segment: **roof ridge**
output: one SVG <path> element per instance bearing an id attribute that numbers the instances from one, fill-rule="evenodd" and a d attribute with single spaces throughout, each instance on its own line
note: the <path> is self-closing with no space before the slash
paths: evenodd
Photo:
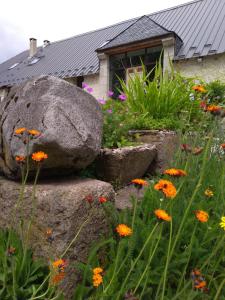
<path id="1" fill-rule="evenodd" d="M 150 17 L 157 14 L 161 13 L 181 7 L 193 4 L 193 3 L 205 1 L 206 0 L 194 0 L 175 6 L 148 14 L 143 15 L 136 17 L 123 21 L 109 25 L 105 27 L 101 27 L 101 28 L 85 32 L 85 33 L 78 34 L 71 37 L 51 42 L 51 44 L 53 44 L 61 42 L 72 39 L 78 37 L 82 36 L 103 30 L 119 25 L 126 23 L 132 22 L 132 21 L 134 22 L 144 16 Z M 158 24 L 158 25 L 162 26 L 159 24 Z"/>

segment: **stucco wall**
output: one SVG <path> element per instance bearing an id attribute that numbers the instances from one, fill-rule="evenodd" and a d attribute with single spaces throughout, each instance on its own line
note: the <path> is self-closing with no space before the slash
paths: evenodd
<path id="1" fill-rule="evenodd" d="M 220 54 L 222 55 L 215 55 L 204 57 L 203 57 L 201 62 L 200 63 L 197 59 L 193 59 L 182 61 L 176 62 L 174 63 L 175 69 L 181 72 L 184 76 L 191 77 L 198 77 L 208 82 L 218 79 L 225 82 L 225 54 Z"/>
<path id="2" fill-rule="evenodd" d="M 84 82 L 88 84 L 89 86 L 93 88 L 93 92 L 92 95 L 96 98 L 103 98 L 104 96 L 104 89 L 103 91 L 100 84 L 99 75 L 100 74 L 94 74 L 96 75 L 85 76 L 84 78 Z"/>

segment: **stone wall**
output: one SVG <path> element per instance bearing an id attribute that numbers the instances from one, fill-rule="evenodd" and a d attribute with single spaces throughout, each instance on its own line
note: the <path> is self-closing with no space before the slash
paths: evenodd
<path id="1" fill-rule="evenodd" d="M 199 61 L 197 58 L 193 59 L 185 60 L 177 62 L 174 63 L 175 69 L 181 72 L 182 75 L 189 77 L 198 77 L 208 82 L 218 79 L 222 81 L 225 81 L 225 52 L 224 54 L 207 56 L 202 58 L 202 61 Z"/>

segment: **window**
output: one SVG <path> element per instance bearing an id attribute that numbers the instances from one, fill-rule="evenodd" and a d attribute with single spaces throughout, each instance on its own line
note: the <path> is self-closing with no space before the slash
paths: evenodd
<path id="1" fill-rule="evenodd" d="M 82 88 L 82 84 L 84 80 L 84 77 L 82 76 L 78 76 L 77 79 L 77 86 L 81 88 Z"/>
<path id="2" fill-rule="evenodd" d="M 147 72 L 149 72 L 155 67 L 156 63 L 159 59 L 162 51 L 162 46 L 147 48 L 115 55 L 110 56 L 109 60 L 109 64 L 110 72 L 109 77 L 110 83 L 109 81 L 110 88 L 114 93 L 114 97 L 118 96 L 120 92 L 119 91 L 121 88 L 120 80 L 127 82 L 128 78 L 133 76 L 138 73 L 142 74 L 143 71 L 141 65 L 144 64 L 146 68 Z M 154 72 L 152 72 L 150 78 L 154 76 Z"/>
<path id="3" fill-rule="evenodd" d="M 14 68 L 18 65 L 20 64 L 18 63 L 14 63 L 13 65 L 8 68 L 8 70 L 10 70 Z"/>
<path id="4" fill-rule="evenodd" d="M 29 61 L 28 65 L 32 65 L 38 62 L 40 59 L 39 57 L 34 57 L 34 59 L 33 57 L 31 61 Z"/>

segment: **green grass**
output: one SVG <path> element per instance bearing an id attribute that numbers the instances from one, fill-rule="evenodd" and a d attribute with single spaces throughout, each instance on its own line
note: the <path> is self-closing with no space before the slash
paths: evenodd
<path id="1" fill-rule="evenodd" d="M 172 178 L 167 175 L 162 175 L 149 181 L 149 186 L 142 200 L 132 199 L 134 209 L 117 212 L 112 204 L 106 202 L 104 206 L 112 228 L 111 235 L 91 251 L 87 265 L 79 264 L 84 275 L 82 284 L 77 287 L 74 299 L 109 299 L 122 300 L 126 295 L 131 294 L 137 298 L 147 300 L 152 299 L 173 300 L 212 299 L 225 300 L 225 232 L 219 225 L 221 217 L 225 215 L 224 181 L 225 177 L 225 157 L 219 146 L 224 141 L 219 135 L 219 130 L 212 124 L 210 133 L 206 136 L 202 135 L 202 131 L 193 135 L 184 136 L 183 143 L 190 143 L 192 147 L 204 146 L 204 150 L 199 156 L 178 151 L 171 166 L 186 170 L 188 176 L 180 178 Z M 174 199 L 166 199 L 161 192 L 154 189 L 154 184 L 161 178 L 171 180 L 176 187 L 178 193 Z M 196 268 L 201 271 L 207 282 L 208 294 L 192 288 L 193 282 L 190 276 L 191 271 Z M 103 284 L 96 288 L 92 288 L 92 268 L 100 266 L 104 269 Z M 133 236 L 125 237 L 119 237 L 114 228 L 121 222 L 133 228 Z M 172 217 L 172 222 L 160 221 L 154 216 L 154 210 L 159 208 L 167 211 Z M 193 212 L 197 210 L 205 210 L 209 215 L 209 221 L 203 224 L 197 220 Z M 207 198 L 204 193 L 207 188 L 211 188 L 215 194 L 212 198 Z"/>

